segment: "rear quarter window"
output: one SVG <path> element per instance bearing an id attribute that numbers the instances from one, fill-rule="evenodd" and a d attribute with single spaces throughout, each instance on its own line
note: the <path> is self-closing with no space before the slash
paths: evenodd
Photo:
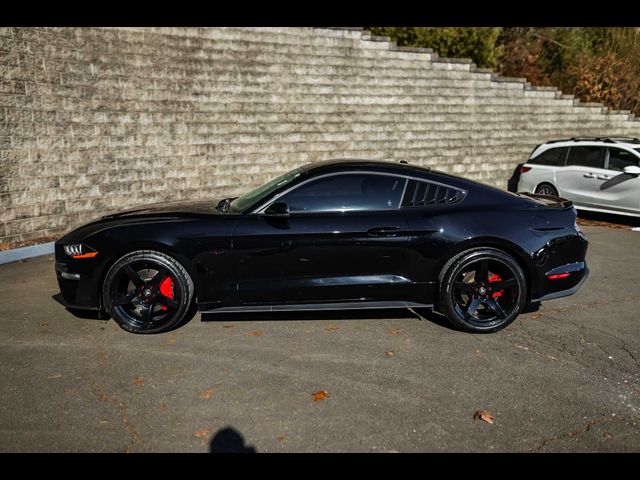
<path id="1" fill-rule="evenodd" d="M 559 148 L 552 148 L 528 160 L 528 164 L 542 165 L 553 166 L 564 166 L 567 148 L 557 147 Z"/>
<path id="2" fill-rule="evenodd" d="M 413 179 L 407 184 L 401 205 L 403 207 L 411 207 L 435 205 L 452 204 L 462 201 L 465 195 L 463 191 L 456 188 L 435 184 L 425 181 L 418 181 Z"/>

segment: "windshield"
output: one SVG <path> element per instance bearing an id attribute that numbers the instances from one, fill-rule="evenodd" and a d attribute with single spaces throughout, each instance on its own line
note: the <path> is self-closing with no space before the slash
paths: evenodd
<path id="1" fill-rule="evenodd" d="M 241 212 L 256 203 L 257 203 L 275 191 L 291 182 L 301 174 L 301 170 L 298 168 L 287 173 L 237 198 L 230 204 L 229 209 L 230 211 Z"/>

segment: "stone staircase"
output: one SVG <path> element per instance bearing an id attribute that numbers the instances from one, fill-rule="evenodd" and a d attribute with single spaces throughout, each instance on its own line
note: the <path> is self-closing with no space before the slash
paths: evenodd
<path id="1" fill-rule="evenodd" d="M 448 171 L 504 188 L 515 165 L 525 160 L 535 145 L 550 139 L 583 135 L 640 135 L 640 123 L 628 112 L 611 112 L 599 104 L 583 103 L 550 87 L 532 87 L 523 79 L 503 78 L 464 59 L 442 59 L 428 49 L 399 48 L 386 37 L 376 37 L 358 29 L 233 27 L 215 28 L 0 28 L 0 200 L 0 242 L 14 242 L 58 234 L 100 215 L 136 205 L 167 200 L 216 198 L 240 193 L 287 170 L 308 162 L 343 157 L 403 160 Z"/>

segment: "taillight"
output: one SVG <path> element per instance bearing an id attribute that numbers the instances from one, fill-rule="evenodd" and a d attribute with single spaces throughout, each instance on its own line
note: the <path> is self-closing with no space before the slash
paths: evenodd
<path id="1" fill-rule="evenodd" d="M 531 167 L 525 166 L 521 166 L 520 171 L 521 175 L 523 173 L 525 173 L 531 170 Z"/>
<path id="2" fill-rule="evenodd" d="M 549 280 L 554 280 L 566 278 L 570 276 L 570 273 L 566 272 L 564 273 L 562 273 L 550 275 L 547 276 Z"/>

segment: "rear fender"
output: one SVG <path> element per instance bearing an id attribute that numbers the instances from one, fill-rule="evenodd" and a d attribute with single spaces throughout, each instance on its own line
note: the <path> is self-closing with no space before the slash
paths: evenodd
<path id="1" fill-rule="evenodd" d="M 520 247 L 514 243 L 499 237 L 484 236 L 470 239 L 459 243 L 446 254 L 437 264 L 433 272 L 438 272 L 437 283 L 440 284 L 447 268 L 461 253 L 471 249 L 485 247 L 494 248 L 502 251 L 513 257 L 524 272 L 527 283 L 527 298 L 529 301 L 533 285 L 534 279 L 532 273 L 533 269 L 531 257 Z"/>

